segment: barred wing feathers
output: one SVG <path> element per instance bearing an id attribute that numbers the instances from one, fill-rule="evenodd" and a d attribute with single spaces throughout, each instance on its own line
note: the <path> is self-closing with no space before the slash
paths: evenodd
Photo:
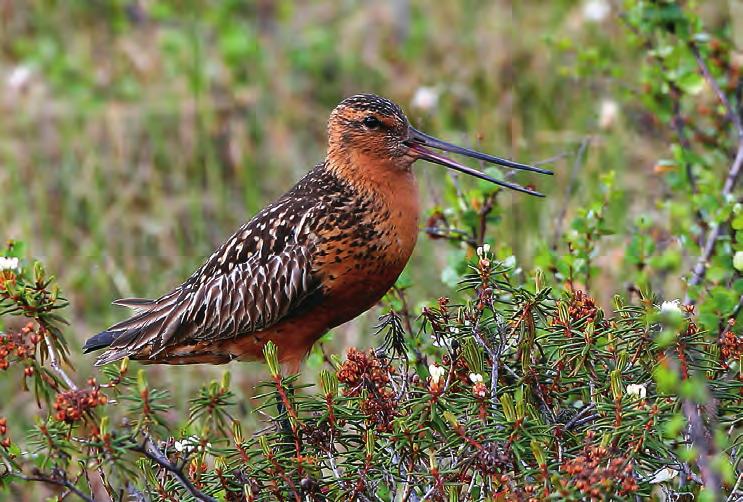
<path id="1" fill-rule="evenodd" d="M 123 299 L 115 303 L 136 309 L 134 316 L 89 339 L 84 348 L 88 351 L 109 347 L 96 361 L 97 366 L 125 357 L 145 355 L 152 359 L 174 347 L 202 342 L 218 341 L 268 328 L 292 313 L 307 298 L 321 289 L 319 279 L 313 274 L 312 257 L 315 236 L 307 226 L 312 210 L 309 201 L 286 196 L 262 211 L 221 246 L 185 283 L 157 300 Z"/>

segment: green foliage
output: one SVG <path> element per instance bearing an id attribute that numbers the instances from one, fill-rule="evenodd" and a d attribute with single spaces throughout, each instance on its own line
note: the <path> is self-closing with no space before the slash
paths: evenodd
<path id="1" fill-rule="evenodd" d="M 639 305 L 624 305 L 619 298 L 610 318 L 580 289 L 555 295 L 538 272 L 535 283 L 523 284 L 486 249 L 479 249 L 462 281 L 464 300 L 458 305 L 441 298 L 435 306 L 423 310 L 419 333 L 406 332 L 395 309 L 385 317 L 380 348 L 366 352 L 350 349 L 342 365 L 319 372 L 319 390 L 294 385 L 295 377 L 282 378 L 272 343 L 265 349 L 269 379 L 261 396 L 269 426 L 247 438 L 234 414 L 237 403 L 226 372 L 221 381 L 209 382 L 192 398 L 188 421 L 180 431 L 165 415 L 171 404 L 169 393 L 153 388 L 142 371 L 130 378 L 128 361 L 105 370 L 106 384 L 88 383 L 116 400 L 77 401 L 82 414 L 56 405 L 72 391 L 90 397 L 89 390 L 56 388 L 55 414 L 41 415 L 22 451 L 8 435 L 1 452 L 9 468 L 7 480 L 39 478 L 86 492 L 80 468 L 101 474 L 112 497 L 122 489 L 155 499 L 163 497 L 242 500 L 286 499 L 345 500 L 378 496 L 387 501 L 425 496 L 439 498 L 558 498 L 650 496 L 661 473 L 670 472 L 665 487 L 684 493 L 697 493 L 701 484 L 699 451 L 690 451 L 683 407 L 715 400 L 715 420 L 704 421 L 716 437 L 716 453 L 710 459 L 726 487 L 735 483 L 735 466 L 727 452 L 739 451 L 743 437 L 728 432 L 738 429 L 742 412 L 741 346 L 708 340 L 691 315 L 674 306 L 661 309 L 645 298 Z M 22 286 L 31 278 L 21 269 L 4 275 L 4 285 Z M 429 366 L 410 367 L 409 362 L 427 359 L 407 344 L 433 348 Z M 123 418 L 113 422 L 98 409 L 127 404 Z M 271 413 L 278 401 L 280 414 Z"/>

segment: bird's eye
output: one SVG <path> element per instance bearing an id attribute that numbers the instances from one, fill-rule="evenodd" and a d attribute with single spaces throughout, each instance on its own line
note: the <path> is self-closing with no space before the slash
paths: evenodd
<path id="1" fill-rule="evenodd" d="M 377 129 L 381 124 L 381 123 L 376 117 L 372 116 L 368 116 L 363 119 L 363 125 L 369 129 Z"/>

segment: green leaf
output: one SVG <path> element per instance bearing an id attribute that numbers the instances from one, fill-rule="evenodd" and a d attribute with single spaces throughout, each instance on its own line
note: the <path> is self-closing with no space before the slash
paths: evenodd
<path id="1" fill-rule="evenodd" d="M 686 93 L 692 95 L 698 95 L 704 88 L 705 82 L 702 76 L 695 72 L 686 73 L 676 80 L 676 84 Z"/>

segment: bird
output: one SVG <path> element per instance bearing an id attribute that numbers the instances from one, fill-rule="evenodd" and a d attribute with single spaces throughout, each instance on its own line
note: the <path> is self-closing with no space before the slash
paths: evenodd
<path id="1" fill-rule="evenodd" d="M 277 346 L 279 362 L 291 374 L 297 373 L 314 343 L 327 331 L 354 318 L 374 306 L 395 283 L 412 254 L 417 239 L 420 210 L 417 179 L 411 167 L 418 160 L 428 161 L 526 194 L 542 196 L 537 190 L 499 179 L 458 162 L 434 150 L 463 155 L 487 163 L 550 175 L 551 171 L 474 151 L 437 139 L 414 128 L 399 105 L 388 99 L 372 94 L 358 94 L 342 100 L 331 112 L 327 126 L 328 141 L 326 158 L 307 172 L 290 190 L 256 214 L 221 245 L 185 282 L 156 299 L 126 298 L 115 300 L 113 304 L 133 309 L 133 315 L 86 340 L 84 353 L 105 349 L 95 360 L 96 367 L 128 357 L 143 363 L 182 364 L 208 363 L 221 364 L 236 360 L 261 360 L 265 344 L 270 340 Z"/>

